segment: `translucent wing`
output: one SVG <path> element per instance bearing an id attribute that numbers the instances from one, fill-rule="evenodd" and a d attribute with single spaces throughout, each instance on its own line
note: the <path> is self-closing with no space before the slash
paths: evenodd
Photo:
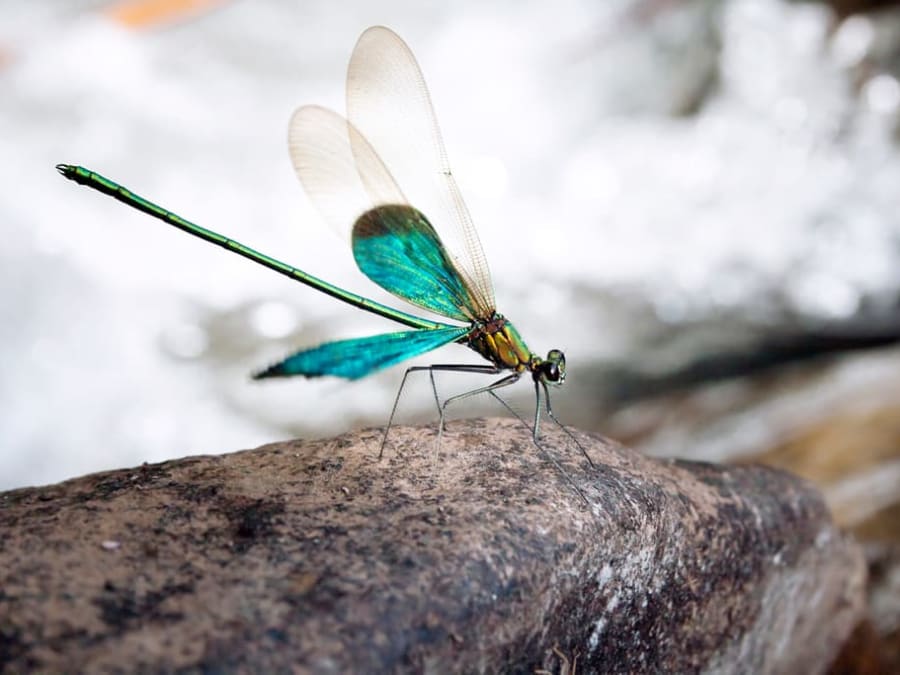
<path id="1" fill-rule="evenodd" d="M 295 111 L 290 121 L 288 142 L 290 156 L 296 172 L 313 204 L 330 225 L 340 232 L 348 232 L 357 218 L 374 206 L 391 203 L 407 203 L 404 195 L 377 154 L 356 129 L 337 113 L 319 106 L 303 106 Z"/>
<path id="2" fill-rule="evenodd" d="M 347 78 L 347 112 L 351 127 L 357 131 L 348 137 L 354 157 L 361 174 L 368 169 L 369 157 L 374 147 L 386 172 L 403 188 L 409 203 L 428 217 L 448 250 L 451 259 L 468 288 L 480 316 L 490 316 L 496 308 L 489 268 L 469 213 L 450 170 L 445 150 L 425 81 L 413 54 L 400 37 L 385 27 L 376 26 L 365 31 L 359 39 L 351 57 Z"/>
<path id="3" fill-rule="evenodd" d="M 353 379 L 358 379 L 376 371 L 437 348 L 460 338 L 468 331 L 468 327 L 448 327 L 435 329 L 405 331 L 331 342 L 300 351 L 254 376 L 255 379 L 301 375 L 311 377 L 329 375 Z"/>
<path id="4" fill-rule="evenodd" d="M 338 114 L 319 106 L 305 106 L 294 112 L 289 129 L 289 150 L 297 174 L 316 207 L 333 226 L 341 230 L 354 223 L 353 238 L 354 255 L 361 270 L 371 279 L 390 292 L 412 303 L 451 318 L 468 321 L 482 315 L 483 307 L 468 282 L 450 260 L 441 241 L 426 218 L 407 203 L 403 194 L 376 152 L 355 128 Z"/>

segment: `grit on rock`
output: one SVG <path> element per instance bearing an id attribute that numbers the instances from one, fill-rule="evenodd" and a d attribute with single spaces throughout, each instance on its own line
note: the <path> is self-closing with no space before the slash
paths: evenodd
<path id="1" fill-rule="evenodd" d="M 567 659 L 581 671 L 823 672 L 829 667 L 863 612 L 865 568 L 859 549 L 835 528 L 820 496 L 810 485 L 779 470 L 653 459 L 599 437 L 578 434 L 595 465 L 593 469 L 563 433 L 549 428 L 542 439 L 569 477 L 549 463 L 522 426 L 506 419 L 451 422 L 439 450 L 434 447 L 434 428 L 394 428 L 385 460 L 376 462 L 381 432 L 365 431 L 323 441 L 281 443 L 223 456 L 192 458 L 89 476 L 48 487 L 18 490 L 0 495 L 0 663 L 6 671 L 152 670 L 360 672 L 559 672 Z M 568 482 L 577 482 L 590 507 Z"/>

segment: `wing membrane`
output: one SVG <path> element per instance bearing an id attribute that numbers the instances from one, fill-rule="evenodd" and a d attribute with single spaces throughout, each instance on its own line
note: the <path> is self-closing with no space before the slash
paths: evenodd
<path id="1" fill-rule="evenodd" d="M 360 133 L 350 138 L 353 155 L 360 166 L 364 165 L 370 148 L 374 147 L 387 170 L 403 188 L 410 204 L 429 217 L 447 248 L 454 265 L 467 285 L 480 315 L 489 316 L 494 312 L 495 304 L 489 269 L 480 241 L 451 171 L 426 84 L 413 54 L 401 38 L 385 27 L 376 26 L 365 31 L 359 39 L 352 55 L 347 76 L 347 114 L 352 127 Z"/>
<path id="2" fill-rule="evenodd" d="M 371 373 L 432 350 L 458 339 L 468 332 L 468 327 L 448 327 L 444 328 L 395 332 L 367 337 L 336 341 L 298 352 L 253 377 L 257 379 L 299 375 L 314 377 L 329 375 L 352 379 L 361 378 Z"/>
<path id="3" fill-rule="evenodd" d="M 316 208 L 333 227 L 343 232 L 354 224 L 353 241 L 355 259 L 364 273 L 392 293 L 412 303 L 451 318 L 465 321 L 494 314 L 494 297 L 488 267 L 477 234 L 449 168 L 443 144 L 422 74 L 408 46 L 388 28 L 373 27 L 362 34 L 354 50 L 348 73 L 347 96 L 349 120 L 321 106 L 303 106 L 294 113 L 289 128 L 289 152 L 296 172 Z M 370 222 L 359 237 L 356 225 L 366 217 Z M 416 194 L 413 207 L 399 184 Z M 385 211 L 387 204 L 397 208 Z"/>
<path id="4" fill-rule="evenodd" d="M 340 115 L 326 108 L 312 105 L 297 109 L 290 120 L 288 142 L 290 155 L 295 171 L 314 205 L 327 222 L 338 231 L 347 233 L 358 217 L 374 206 L 390 203 L 406 203 L 406 199 L 394 179 L 377 154 L 359 132 Z"/>
<path id="5" fill-rule="evenodd" d="M 449 259 L 441 242 L 431 225 L 422 213 L 409 205 L 385 205 L 371 210 L 360 217 L 354 225 L 352 242 L 354 257 L 361 271 L 386 290 L 414 304 L 447 317 L 463 321 L 474 320 L 478 311 L 467 285 Z"/>

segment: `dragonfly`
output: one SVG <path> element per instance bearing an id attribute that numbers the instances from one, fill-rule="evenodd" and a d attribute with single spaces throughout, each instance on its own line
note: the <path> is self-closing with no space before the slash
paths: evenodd
<path id="1" fill-rule="evenodd" d="M 530 375 L 535 390 L 535 414 L 530 429 L 537 447 L 542 410 L 566 432 L 593 466 L 584 448 L 552 412 L 549 387 L 564 384 L 567 364 L 563 351 L 552 348 L 544 358 L 531 351 L 514 325 L 497 310 L 489 268 L 480 240 L 452 173 L 423 74 L 410 48 L 396 33 L 380 25 L 364 30 L 353 51 L 347 73 L 347 117 L 320 106 L 308 105 L 295 110 L 290 122 L 288 144 L 293 167 L 316 209 L 331 226 L 350 235 L 355 263 L 370 280 L 406 302 L 455 322 L 436 321 L 391 307 L 339 287 L 185 219 L 92 170 L 64 163 L 55 167 L 66 178 L 99 191 L 183 231 L 217 245 L 351 305 L 407 326 L 408 330 L 334 341 L 298 351 L 252 376 L 256 379 L 295 376 L 333 376 L 355 380 L 451 343 L 464 344 L 488 361 L 481 364 L 436 364 L 408 368 L 397 393 L 379 454 L 380 458 L 407 378 L 413 372 L 428 371 L 440 417 L 439 439 L 448 404 L 479 394 L 490 394 L 528 425 L 496 392 Z M 440 402 L 434 380 L 436 370 L 501 376 L 488 384 Z"/>

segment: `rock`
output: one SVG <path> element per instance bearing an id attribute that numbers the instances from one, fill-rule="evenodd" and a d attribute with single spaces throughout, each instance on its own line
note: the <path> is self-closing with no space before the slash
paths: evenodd
<path id="1" fill-rule="evenodd" d="M 650 455 L 676 455 L 702 461 L 760 463 L 789 471 L 811 481 L 821 491 L 836 523 L 853 534 L 869 550 L 900 550 L 900 380 L 895 376 L 900 368 L 900 350 L 896 346 L 812 359 L 786 367 L 769 369 L 724 381 L 699 383 L 639 401 L 604 417 L 605 430 Z M 900 606 L 900 583 L 878 583 L 884 577 L 880 563 L 870 562 L 870 618 L 857 631 L 855 642 L 873 637 L 875 657 L 866 656 L 872 650 L 858 646 L 842 656 L 842 664 L 859 663 L 858 671 L 847 666 L 835 672 L 900 672 L 900 620 L 879 616 L 878 606 Z M 890 328 L 873 332 L 873 341 L 890 335 Z M 864 664 L 877 661 L 874 671 Z M 830 344 L 819 335 L 819 344 Z"/>
<path id="2" fill-rule="evenodd" d="M 838 523 L 867 539 L 877 532 L 876 539 L 900 542 L 900 522 L 895 516 L 900 504 L 900 382 L 895 374 L 900 368 L 900 349 L 893 347 L 771 371 L 723 382 L 705 384 L 643 401 L 609 416 L 607 426 L 615 437 L 628 439 L 629 444 L 651 455 L 674 455 L 705 461 L 728 462 L 758 462 L 790 471 L 810 480 L 823 491 Z"/>
<path id="3" fill-rule="evenodd" d="M 594 469 L 559 429 L 545 429 L 542 445 L 557 458 L 566 475 L 548 461 L 521 425 L 508 419 L 451 422 L 437 450 L 432 429 L 394 428 L 385 458 L 377 462 L 381 431 L 364 431 L 329 440 L 285 442 L 223 456 L 191 458 L 88 476 L 52 486 L 0 494 L 0 666 L 5 672 L 44 671 L 383 672 L 530 672 L 574 667 L 577 672 L 823 672 L 861 617 L 865 566 L 858 548 L 835 529 L 819 495 L 807 483 L 779 471 L 755 466 L 734 467 L 647 458 L 607 440 L 579 434 L 595 465 Z M 571 487 L 576 482 L 591 506 Z"/>
<path id="4" fill-rule="evenodd" d="M 888 543 L 869 543 L 864 546 L 868 567 L 868 610 L 866 619 L 855 631 L 832 670 L 835 673 L 856 673 L 862 675 L 868 673 L 900 673 L 900 545 Z"/>

